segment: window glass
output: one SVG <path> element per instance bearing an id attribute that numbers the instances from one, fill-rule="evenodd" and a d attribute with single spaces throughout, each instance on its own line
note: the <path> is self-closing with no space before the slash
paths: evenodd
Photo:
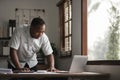
<path id="1" fill-rule="evenodd" d="M 69 32 L 68 34 L 68 23 L 69 22 L 65 23 L 65 36 L 68 36 Z"/>
<path id="2" fill-rule="evenodd" d="M 69 13 L 68 8 L 68 3 L 66 1 L 64 5 L 65 13 L 64 11 L 65 19 L 65 23 L 67 21 L 69 16 L 68 15 L 68 11 Z"/>
<path id="3" fill-rule="evenodd" d="M 71 21 L 69 21 L 69 27 L 70 25 L 69 30 L 69 34 L 71 34 L 71 28 L 72 24 L 71 26 Z"/>
<path id="4" fill-rule="evenodd" d="M 119 60 L 120 58 L 120 0 L 88 0 L 88 4 L 86 5 L 88 5 L 87 9 L 88 9 L 87 25 L 88 30 L 86 31 L 88 31 L 87 35 L 88 51 L 87 50 L 88 54 L 89 60 Z"/>

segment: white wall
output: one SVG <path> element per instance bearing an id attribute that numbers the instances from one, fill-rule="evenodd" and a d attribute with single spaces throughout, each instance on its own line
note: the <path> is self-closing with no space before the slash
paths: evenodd
<path id="1" fill-rule="evenodd" d="M 73 18 L 72 21 L 73 19 L 72 28 L 72 52 L 75 54 L 81 54 L 81 7 L 80 3 L 81 5 L 81 0 L 73 0 L 72 4 L 73 6 L 73 12 L 72 10 L 73 16 L 72 14 Z"/>
<path id="2" fill-rule="evenodd" d="M 15 8 L 19 8 L 32 9 L 45 9 L 47 17 L 45 18 L 47 18 L 46 25 L 47 23 L 46 33 L 47 33 L 49 37 L 51 42 L 55 42 L 57 46 L 58 44 L 59 40 L 58 42 L 59 37 L 58 30 L 58 14 L 59 16 L 58 11 L 58 7 L 57 9 L 56 5 L 59 0 L 49 0 L 51 1 L 47 0 L 0 0 L 0 26 L 7 26 L 8 24 L 8 20 L 11 19 L 15 19 Z"/>

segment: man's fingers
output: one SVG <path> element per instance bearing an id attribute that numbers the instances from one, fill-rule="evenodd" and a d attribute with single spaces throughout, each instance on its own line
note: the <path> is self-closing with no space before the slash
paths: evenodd
<path id="1" fill-rule="evenodd" d="M 47 70 L 47 71 L 54 72 L 56 72 L 56 69 L 54 68 L 50 68 L 48 69 Z"/>
<path id="2" fill-rule="evenodd" d="M 25 72 L 29 72 L 31 70 L 28 68 L 22 68 L 22 71 Z"/>

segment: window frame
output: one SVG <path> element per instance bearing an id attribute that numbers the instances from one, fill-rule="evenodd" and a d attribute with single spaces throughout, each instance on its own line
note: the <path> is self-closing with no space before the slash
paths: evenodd
<path id="1" fill-rule="evenodd" d="M 68 18 L 68 20 L 67 21 L 65 21 L 64 12 L 66 12 L 64 11 L 65 9 L 64 9 L 64 3 L 67 2 L 68 0 L 61 0 L 57 3 L 57 6 L 59 8 L 59 29 L 60 29 L 60 51 L 64 51 L 64 54 L 60 53 L 60 57 L 71 57 L 72 56 L 72 49 L 70 51 L 65 51 L 63 49 L 65 49 L 65 39 L 69 39 L 69 38 L 72 38 L 72 33 L 70 35 L 69 32 L 68 32 L 68 35 L 67 36 L 65 36 L 65 29 L 64 28 L 65 28 L 65 23 L 68 23 L 68 26 L 70 25 L 69 23 L 70 21 L 72 22 L 72 19 L 70 19 Z M 69 31 L 69 27 L 68 27 L 68 31 Z M 71 2 L 73 1 L 71 0 Z M 71 46 L 71 48 L 73 47 Z M 72 14 L 72 11 L 71 11 Z M 68 15 L 69 16 L 69 14 Z M 71 23 L 71 24 L 73 24 Z M 72 4 L 72 3 L 71 3 Z M 71 39 L 72 40 L 72 39 Z M 68 40 L 69 41 L 69 40 Z M 69 45 L 69 44 L 68 45 Z"/>
<path id="2" fill-rule="evenodd" d="M 87 0 L 81 0 L 81 49 L 82 47 L 81 51 L 81 55 L 87 55 Z M 93 61 L 89 61 L 88 60 L 87 65 L 120 65 L 120 60 L 91 60 Z"/>

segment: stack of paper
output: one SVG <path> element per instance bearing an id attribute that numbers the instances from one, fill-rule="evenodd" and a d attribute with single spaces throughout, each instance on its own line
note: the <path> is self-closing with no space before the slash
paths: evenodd
<path id="1" fill-rule="evenodd" d="M 9 73 L 9 74 L 13 73 L 12 69 L 0 68 L 0 73 L 6 74 Z"/>

